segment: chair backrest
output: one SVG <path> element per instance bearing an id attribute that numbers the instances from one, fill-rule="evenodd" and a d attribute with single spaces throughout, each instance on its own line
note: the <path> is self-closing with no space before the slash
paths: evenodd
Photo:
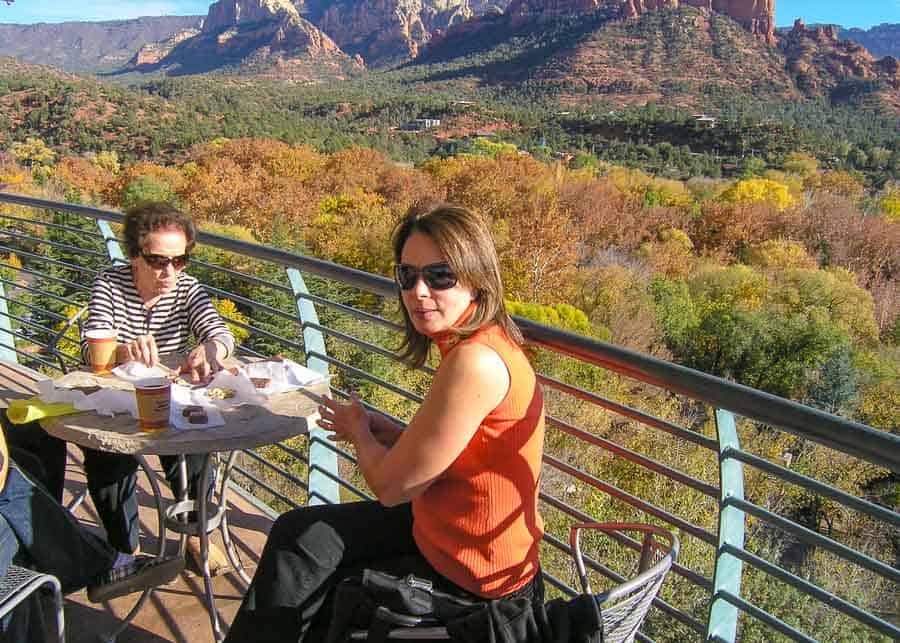
<path id="1" fill-rule="evenodd" d="M 6 573 L 0 580 L 0 619 L 11 611 L 40 587 L 47 586 L 52 590 L 54 602 L 57 634 L 59 643 L 65 643 L 63 601 L 60 583 L 55 576 L 41 573 L 14 565 L 10 565 Z"/>
<path id="2" fill-rule="evenodd" d="M 65 360 L 59 353 L 59 344 L 72 326 L 76 324 L 81 329 L 82 319 L 88 309 L 88 305 L 83 305 L 75 314 L 70 317 L 54 335 L 47 344 L 46 350 L 58 360 L 61 369 L 63 373 L 68 373 L 69 369 Z"/>
<path id="3" fill-rule="evenodd" d="M 679 548 L 679 541 L 675 535 L 663 528 L 647 524 L 629 523 L 583 523 L 574 525 L 570 528 L 570 545 L 584 593 L 594 598 L 593 604 L 597 617 L 596 622 L 602 623 L 602 630 L 593 633 L 592 641 L 607 643 L 631 643 L 639 630 L 669 570 L 676 559 Z M 581 547 L 580 533 L 585 530 L 595 530 L 639 552 L 636 574 L 604 592 L 595 594 L 591 588 Z M 450 638 L 445 627 L 422 626 L 397 627 L 389 630 L 386 640 L 446 640 Z M 367 640 L 369 631 L 360 630 L 352 633 L 351 640 Z M 628 536 L 629 532 L 640 537 L 639 541 Z"/>
<path id="4" fill-rule="evenodd" d="M 598 613 L 598 622 L 602 623 L 602 632 L 596 632 L 596 640 L 606 643 L 629 643 L 633 641 L 647 613 L 678 553 L 679 541 L 674 534 L 662 528 L 651 525 L 632 523 L 584 523 L 573 525 L 570 530 L 570 543 L 584 593 L 595 596 L 594 606 Z M 581 532 L 588 529 L 598 531 L 626 545 L 641 550 L 637 568 L 637 574 L 604 592 L 596 594 L 592 591 L 581 548 Z M 641 534 L 640 544 L 625 535 L 629 532 Z"/>

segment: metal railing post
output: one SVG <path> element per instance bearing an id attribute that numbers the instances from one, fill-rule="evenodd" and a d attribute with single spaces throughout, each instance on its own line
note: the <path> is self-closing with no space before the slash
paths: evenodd
<path id="1" fill-rule="evenodd" d="M 309 433 L 308 505 L 340 503 L 339 486 L 335 480 L 338 476 L 337 453 L 323 445 L 327 444 L 327 432 L 316 426 L 310 426 Z M 293 291 L 300 320 L 303 327 L 303 337 L 306 353 L 314 352 L 323 355 L 327 355 L 323 334 L 307 324 L 320 324 L 314 304 L 306 298 L 301 296 L 309 293 L 300 271 L 294 268 L 287 268 L 286 272 Z M 307 359 L 307 367 L 326 376 L 329 374 L 327 362 L 315 357 Z"/>
<path id="2" fill-rule="evenodd" d="M 104 239 L 108 254 L 113 264 L 128 263 L 123 253 L 116 237 L 107 221 L 97 219 L 97 224 Z"/>
<path id="3" fill-rule="evenodd" d="M 737 623 L 740 612 L 736 606 L 724 599 L 722 595 L 740 596 L 743 562 L 723 549 L 728 545 L 742 550 L 744 543 L 745 513 L 731 504 L 731 500 L 744 500 L 742 463 L 730 455 L 730 451 L 740 449 L 734 416 L 728 411 L 717 409 L 715 415 L 719 446 L 720 490 L 719 535 L 713 581 L 713 590 L 707 629 L 707 640 L 734 642 L 736 638 Z"/>
<path id="4" fill-rule="evenodd" d="M 0 359 L 14 363 L 18 363 L 17 355 L 15 351 L 10 348 L 15 346 L 15 337 L 12 331 L 11 320 L 8 313 L 8 308 L 6 300 L 5 290 L 2 282 L 0 282 Z"/>

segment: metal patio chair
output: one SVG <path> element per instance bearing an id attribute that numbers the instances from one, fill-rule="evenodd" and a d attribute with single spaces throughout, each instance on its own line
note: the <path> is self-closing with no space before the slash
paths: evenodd
<path id="1" fill-rule="evenodd" d="M 0 581 L 0 618 L 5 616 L 37 590 L 44 586 L 48 586 L 52 591 L 55 609 L 57 639 L 59 643 L 65 643 L 63 599 L 60 582 L 54 575 L 44 574 L 14 565 L 10 565 L 5 576 Z"/>
<path id="2" fill-rule="evenodd" d="M 666 529 L 652 525 L 635 523 L 581 523 L 570 527 L 570 542 L 572 554 L 584 594 L 594 596 L 592 603 L 596 612 L 597 622 L 602 624 L 601 629 L 591 635 L 591 641 L 599 643 L 631 643 L 634 639 L 678 554 L 679 543 L 677 536 Z M 585 530 L 597 530 L 622 543 L 630 542 L 632 547 L 640 549 L 640 556 L 634 576 L 601 593 L 594 593 L 589 580 L 581 547 L 581 533 Z M 449 640 L 448 630 L 431 619 L 392 614 L 388 611 L 387 616 L 396 618 L 397 623 L 408 620 L 409 624 L 390 629 L 386 640 L 426 641 L 431 640 Z M 351 635 L 352 640 L 368 640 L 368 630 L 356 630 Z M 640 535 L 639 545 L 626 536 L 629 532 Z"/>

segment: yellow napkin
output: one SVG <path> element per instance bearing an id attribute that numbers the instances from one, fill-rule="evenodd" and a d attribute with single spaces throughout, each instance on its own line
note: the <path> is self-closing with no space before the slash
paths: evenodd
<path id="1" fill-rule="evenodd" d="M 79 412 L 74 406 L 68 403 L 49 403 L 45 402 L 35 397 L 30 399 L 15 399 L 9 401 L 9 406 L 7 410 L 7 416 L 10 421 L 15 424 L 23 424 L 44 418 L 57 416 Z"/>

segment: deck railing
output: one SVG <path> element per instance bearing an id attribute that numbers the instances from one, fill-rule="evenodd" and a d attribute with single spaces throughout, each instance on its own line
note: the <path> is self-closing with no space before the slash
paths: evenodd
<path id="1" fill-rule="evenodd" d="M 613 345 L 520 319 L 546 397 L 548 422 L 540 501 L 547 528 L 541 559 L 551 592 L 576 593 L 566 534 L 570 523 L 587 520 L 652 522 L 676 531 L 683 543 L 680 557 L 643 629 L 641 640 L 890 640 L 900 638 L 897 607 L 900 602 L 900 515 L 886 499 L 900 477 L 900 438 L 797 403 Z M 212 298 L 235 304 L 222 307 L 246 354 L 286 354 L 330 375 L 335 395 L 345 396 L 354 388 L 370 406 L 402 421 L 411 417 L 434 369 L 406 370 L 395 359 L 400 329 L 395 288 L 391 280 L 285 250 L 203 233 L 189 271 L 202 280 Z M 109 225 L 122 221 L 118 212 L 0 193 L 0 358 L 13 359 L 52 373 L 78 365 L 76 326 L 69 318 L 86 303 L 93 275 L 122 256 Z M 370 496 L 349 452 L 315 434 L 241 455 L 236 482 L 275 512 L 308 503 L 348 501 Z M 618 548 L 599 550 L 587 561 L 597 584 L 627 576 L 640 544 L 623 538 Z"/>

